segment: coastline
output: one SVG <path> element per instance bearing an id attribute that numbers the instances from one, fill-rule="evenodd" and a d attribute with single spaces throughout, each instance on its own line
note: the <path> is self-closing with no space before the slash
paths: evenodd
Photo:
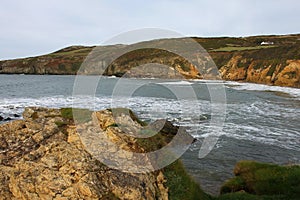
<path id="1" fill-rule="evenodd" d="M 208 52 L 203 61 L 204 66 L 201 65 L 201 75 L 194 65 L 175 54 L 157 49 L 150 51 L 139 47 L 148 44 L 156 46 L 162 45 L 167 41 L 184 42 L 185 38 L 167 39 L 163 39 L 137 43 L 125 46 L 116 45 L 91 47 L 81 46 L 73 46 L 67 47 L 49 54 L 27 58 L 7 60 L 0 61 L 0 74 L 19 74 L 76 75 L 90 53 L 94 56 L 102 55 L 99 69 L 92 67 L 95 61 L 90 60 L 88 64 L 84 69 L 83 74 L 99 74 L 100 69 L 102 75 L 121 77 L 125 74 L 127 77 L 150 78 L 152 74 L 160 78 L 172 79 L 177 77 L 181 77 L 189 79 L 199 79 L 205 75 L 206 79 L 220 79 L 217 74 L 217 69 L 223 80 L 230 81 L 237 81 L 287 87 L 300 88 L 300 55 L 298 50 L 300 45 L 299 35 L 274 36 L 256 36 L 241 38 L 203 38 L 193 37 L 192 39 L 205 49 Z M 110 59 L 114 58 L 114 53 L 121 48 L 139 48 L 138 50 L 129 52 L 112 61 Z M 265 46 L 260 44 L 260 40 L 270 40 L 275 45 Z M 149 63 L 153 63 L 160 64 L 160 68 L 152 66 L 148 69 L 145 65 Z M 103 63 L 110 63 L 108 67 Z M 161 66 L 167 66 L 162 70 Z"/>
<path id="2" fill-rule="evenodd" d="M 1 73 L 0 71 L 0 75 L 9 75 L 7 76 L 15 75 L 24 76 L 28 75 L 33 76 L 78 76 L 97 77 L 102 77 L 102 76 L 106 78 L 123 78 L 127 79 L 146 80 L 162 80 L 179 81 L 201 82 L 211 83 L 209 82 L 216 83 L 242 83 L 246 84 L 246 83 L 259 85 L 270 86 L 285 88 L 291 88 L 300 89 L 300 87 L 286 86 L 276 85 L 268 83 L 252 82 L 240 80 L 236 80 L 216 79 L 200 79 L 196 78 L 192 79 L 187 78 L 181 79 L 171 78 L 165 78 L 147 77 L 143 77 L 145 78 L 139 77 L 126 77 L 111 75 L 106 75 L 86 74 L 87 75 L 79 74 L 53 74 L 43 74 L 25 73 L 27 74 L 21 73 Z"/>

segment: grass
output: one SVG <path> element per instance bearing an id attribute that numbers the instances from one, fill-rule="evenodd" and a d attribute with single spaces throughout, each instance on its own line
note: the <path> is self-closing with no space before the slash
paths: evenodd
<path id="1" fill-rule="evenodd" d="M 204 200 L 208 199 L 217 200 L 297 200 L 300 195 L 300 184 L 299 180 L 300 176 L 299 172 L 300 168 L 299 166 L 281 166 L 263 163 L 259 163 L 250 161 L 242 161 L 237 164 L 235 168 L 236 177 L 226 182 L 221 189 L 221 195 L 217 197 L 213 197 L 205 193 L 199 186 L 185 171 L 181 162 L 179 160 L 164 169 L 164 173 L 168 179 L 167 185 L 170 191 L 169 193 L 170 199 L 195 200 Z M 247 187 L 252 186 L 255 188 L 251 193 Z"/>
<path id="2" fill-rule="evenodd" d="M 224 183 L 221 190 L 221 194 L 223 194 L 245 190 L 246 186 L 244 181 L 241 177 L 237 176 L 237 177 L 230 179 Z"/>
<path id="3" fill-rule="evenodd" d="M 56 121 L 55 123 L 59 128 L 64 126 L 68 124 L 67 122 L 61 121 Z"/>
<path id="4" fill-rule="evenodd" d="M 168 166 L 163 169 L 164 175 L 166 176 L 167 180 L 166 185 L 169 189 L 169 199 L 172 200 L 207 200 L 212 199 L 212 197 L 205 193 L 195 181 L 189 176 L 185 170 L 183 165 L 180 160 L 175 161 L 175 162 Z"/>
<path id="5" fill-rule="evenodd" d="M 93 112 L 87 109 L 71 108 L 61 108 L 61 113 L 62 117 L 68 120 L 75 121 L 80 123 L 84 123 L 92 120 L 91 115 L 92 113 Z"/>
<path id="6" fill-rule="evenodd" d="M 239 51 L 252 50 L 263 49 L 277 47 L 273 45 L 271 47 L 271 45 L 269 46 L 253 46 L 247 47 L 233 46 L 223 47 L 216 49 L 210 50 L 214 52 L 219 52 L 223 51 L 224 52 Z"/>
<path id="7" fill-rule="evenodd" d="M 235 192 L 237 193 L 232 193 L 219 196 L 220 197 L 215 198 L 215 200 L 287 200 L 290 199 L 283 195 L 272 195 L 274 196 L 262 195 L 260 196 L 251 194 L 244 192 Z"/>
<path id="8" fill-rule="evenodd" d="M 234 172 L 236 176 L 228 181 L 222 186 L 221 190 L 221 194 L 224 194 L 233 192 L 237 192 L 242 190 L 248 193 L 261 196 L 272 196 L 276 199 L 294 199 L 298 196 L 300 196 L 300 166 L 280 166 L 272 164 L 253 162 L 255 161 L 240 161 L 235 167 Z"/>
<path id="9" fill-rule="evenodd" d="M 56 52 L 50 54 L 48 55 L 54 56 L 58 56 L 75 55 L 80 55 L 85 56 L 89 54 L 87 53 L 90 53 L 92 49 L 91 47 L 79 47 L 79 49 L 72 49 L 72 47 L 68 47 L 70 48 L 66 48 Z M 75 46 L 74 48 L 76 48 Z"/>

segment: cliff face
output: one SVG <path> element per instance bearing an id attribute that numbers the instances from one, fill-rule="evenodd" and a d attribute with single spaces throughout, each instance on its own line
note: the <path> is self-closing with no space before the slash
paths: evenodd
<path id="1" fill-rule="evenodd" d="M 112 199 L 168 199 L 168 189 L 165 185 L 166 179 L 161 169 L 157 171 L 145 174 L 125 173 L 107 167 L 92 157 L 87 151 L 69 118 L 62 115 L 60 110 L 56 109 L 32 108 L 26 108 L 23 115 L 24 119 L 11 122 L 0 126 L 0 193 L 1 199 Z M 123 147 L 132 150 L 138 148 L 136 142 L 127 138 L 126 140 L 118 134 L 118 127 L 114 127 L 108 122 L 113 122 L 111 112 L 107 110 L 97 112 L 97 116 L 101 119 L 99 125 L 108 130 L 116 142 L 122 143 Z"/>
<path id="2" fill-rule="evenodd" d="M 203 59 L 201 73 L 192 64 L 175 54 L 163 50 L 151 49 L 146 48 L 132 51 L 123 55 L 115 60 L 112 59 L 120 49 L 133 48 L 153 44 L 159 46 L 170 40 L 158 40 L 130 45 L 116 45 L 97 47 L 96 53 L 102 56 L 105 63 L 110 63 L 107 68 L 99 62 L 91 62 L 89 66 L 84 68 L 83 74 L 96 74 L 132 77 L 180 78 L 193 78 L 220 79 L 213 72 L 213 67 L 215 62 L 223 80 L 241 81 L 291 87 L 300 87 L 300 50 L 300 35 L 287 35 L 285 36 L 259 36 L 243 38 L 192 38 L 206 49 L 214 62 L 208 58 Z M 94 47 L 72 46 L 47 55 L 30 58 L 2 61 L 0 61 L 0 73 L 43 74 L 76 74 L 82 63 Z M 184 38 L 178 39 L 171 39 L 175 42 L 184 41 Z M 153 63 L 160 64 L 155 66 Z"/>
<path id="3" fill-rule="evenodd" d="M 283 64 L 271 63 L 266 64 L 261 67 L 260 68 L 261 62 L 245 58 L 241 56 L 235 56 L 230 59 L 226 65 L 222 66 L 219 70 L 224 80 L 239 81 L 243 81 L 255 83 L 260 83 L 264 84 L 282 86 L 293 87 L 300 88 L 300 60 L 286 60 L 286 63 Z M 247 63 L 247 65 L 242 66 L 238 63 Z"/>

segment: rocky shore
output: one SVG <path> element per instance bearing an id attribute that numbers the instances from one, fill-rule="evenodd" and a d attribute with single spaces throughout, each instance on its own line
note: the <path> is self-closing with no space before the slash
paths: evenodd
<path id="1" fill-rule="evenodd" d="M 95 124 L 112 141 L 121 149 L 132 152 L 142 153 L 156 150 L 161 148 L 171 141 L 178 131 L 184 131 L 168 122 L 158 120 L 143 130 L 143 134 L 154 133 L 160 128 L 156 135 L 148 138 L 135 138 L 125 133 L 134 132 L 137 128 L 146 127 L 146 123 L 139 120 L 132 111 L 122 108 L 105 110 L 93 112 L 87 110 L 66 108 L 60 109 L 53 109 L 34 107 L 25 108 L 22 120 L 16 120 L 0 125 L 0 199 L 54 199 L 58 200 L 71 199 L 157 199 L 165 200 L 170 199 L 188 200 L 193 199 L 205 200 L 212 199 L 297 199 L 300 194 L 300 166 L 281 166 L 244 161 L 237 164 L 234 171 L 236 177 L 223 184 L 220 197 L 213 197 L 205 193 L 200 187 L 185 171 L 183 166 L 179 160 L 166 167 L 145 173 L 123 172 L 105 165 L 96 158 L 95 154 L 91 153 L 91 149 L 116 156 L 108 146 L 93 147 L 95 137 L 90 140 L 82 138 L 80 134 L 82 130 L 92 130 Z M 135 167 L 128 164 L 135 157 L 126 155 L 127 167 Z M 120 164 L 121 158 L 110 158 L 111 162 Z M 146 163 L 148 157 L 140 162 Z"/>

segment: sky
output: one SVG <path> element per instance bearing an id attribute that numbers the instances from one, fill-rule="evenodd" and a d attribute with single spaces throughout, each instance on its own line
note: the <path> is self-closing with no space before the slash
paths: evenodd
<path id="1" fill-rule="evenodd" d="M 294 0 L 173 0 L 52 0 L 2 0 L 0 6 L 0 60 L 39 55 L 49 53 L 71 45 L 100 45 L 116 35 L 133 30 L 147 28 L 155 28 L 171 30 L 186 36 L 212 37 L 225 36 L 234 36 L 239 37 L 252 35 L 285 34 L 300 33 L 300 0 Z"/>

